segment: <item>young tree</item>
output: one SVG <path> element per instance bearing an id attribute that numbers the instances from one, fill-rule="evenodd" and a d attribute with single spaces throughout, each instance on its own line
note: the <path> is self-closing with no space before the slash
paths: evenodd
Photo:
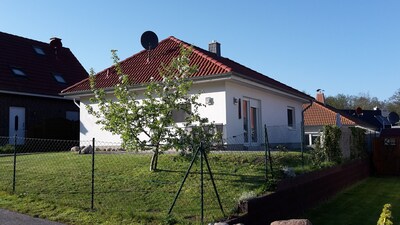
<path id="1" fill-rule="evenodd" d="M 138 99 L 137 94 L 133 91 L 128 75 L 124 74 L 119 63 L 119 59 L 115 51 L 111 51 L 115 69 L 119 78 L 119 82 L 114 88 L 114 98 L 108 97 L 103 89 L 96 88 L 96 78 L 93 71 L 91 71 L 90 80 L 91 88 L 94 94 L 91 102 L 99 104 L 97 111 L 91 106 L 87 107 L 89 113 L 93 115 L 98 119 L 97 123 L 103 125 L 103 129 L 111 132 L 111 133 L 120 135 L 123 142 L 123 146 L 127 149 L 140 150 L 153 149 L 153 155 L 150 166 L 151 171 L 157 170 L 158 157 L 160 152 L 170 149 L 189 151 L 197 147 L 200 142 L 211 143 L 215 135 L 215 123 L 209 123 L 208 118 L 202 118 L 199 113 L 199 108 L 205 106 L 197 101 L 200 94 L 189 94 L 193 82 L 189 78 L 197 70 L 195 66 L 189 66 L 190 60 L 191 49 L 186 49 L 182 47 L 180 55 L 172 60 L 168 65 L 161 65 L 159 74 L 162 80 L 158 81 L 152 80 L 147 86 L 143 94 L 144 99 Z M 183 123 L 177 123 L 174 120 L 174 112 L 178 112 L 185 117 Z M 147 138 L 140 138 L 140 135 L 144 136 Z"/>
<path id="2" fill-rule="evenodd" d="M 400 115 L 400 89 L 398 89 L 389 99 L 387 103 L 387 107 L 389 111 L 393 111 Z"/>

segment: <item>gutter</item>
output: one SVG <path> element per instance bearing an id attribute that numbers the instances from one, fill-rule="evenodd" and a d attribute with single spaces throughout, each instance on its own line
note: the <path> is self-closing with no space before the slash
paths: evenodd
<path id="1" fill-rule="evenodd" d="M 228 73 L 224 74 L 218 75 L 214 75 L 199 77 L 195 77 L 189 79 L 192 80 L 194 84 L 205 83 L 212 81 L 222 81 L 231 79 L 231 73 Z M 75 97 L 77 98 L 85 96 L 92 96 L 93 92 L 90 90 L 84 90 L 82 91 L 62 93 L 59 94 L 63 96 L 66 98 L 71 97 L 69 98 Z M 148 84 L 149 83 L 145 83 L 143 84 L 134 85 L 128 89 L 130 90 L 136 91 L 145 90 Z M 114 92 L 114 87 L 107 87 L 109 88 L 104 88 L 102 89 L 106 92 L 105 93 L 109 94 Z"/>
<path id="2" fill-rule="evenodd" d="M 80 105 L 76 102 L 76 98 L 73 98 L 73 101 L 76 106 L 80 109 Z"/>
<path id="3" fill-rule="evenodd" d="M 25 92 L 20 92 L 10 91 L 0 90 L 0 93 L 6 94 L 17 95 L 25 96 L 36 97 L 46 98 L 62 100 L 71 100 L 66 98 L 60 96 L 60 97 L 48 95 L 38 94 L 29 93 Z"/>

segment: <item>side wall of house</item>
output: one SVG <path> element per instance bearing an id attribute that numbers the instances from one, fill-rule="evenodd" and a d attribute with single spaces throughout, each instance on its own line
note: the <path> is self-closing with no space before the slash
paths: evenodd
<path id="1" fill-rule="evenodd" d="M 277 94 L 267 90 L 248 86 L 241 85 L 231 81 L 226 83 L 227 96 L 227 133 L 228 139 L 234 144 L 238 142 L 243 133 L 244 128 L 243 121 L 243 115 L 239 118 L 239 108 L 244 106 L 242 104 L 235 104 L 233 99 L 240 99 L 242 103 L 244 99 L 250 99 L 250 103 L 252 101 L 259 102 L 259 114 L 260 114 L 257 133 L 259 134 L 258 145 L 263 144 L 264 140 L 264 125 L 267 125 L 268 137 L 271 146 L 282 144 L 290 148 L 296 148 L 300 146 L 301 140 L 301 121 L 302 103 L 297 100 Z M 287 112 L 288 108 L 294 110 L 294 116 L 293 127 L 288 127 L 288 119 Z"/>
<path id="2" fill-rule="evenodd" d="M 225 87 L 223 82 L 215 82 L 211 83 L 194 84 L 191 92 L 193 94 L 201 93 L 197 101 L 207 106 L 199 108 L 200 116 L 208 118 L 210 122 L 214 122 L 217 124 L 223 125 L 224 128 L 226 123 L 225 94 Z M 86 109 L 86 104 L 91 104 L 94 108 L 97 107 L 89 102 L 89 97 L 84 97 L 80 99 L 80 140 L 91 140 L 92 138 L 96 138 L 96 140 L 107 142 L 121 142 L 119 135 L 113 135 L 109 132 L 102 129 L 102 125 L 96 124 L 97 119 L 93 116 L 89 114 Z M 138 92 L 138 100 L 144 97 Z M 145 136 L 141 136 L 141 138 L 145 138 Z M 207 98 L 209 103 L 207 105 Z M 109 96 L 110 98 L 113 96 Z"/>
<path id="3" fill-rule="evenodd" d="M 79 136 L 78 124 L 79 116 L 79 108 L 70 100 L 46 98 L 20 95 L 0 94 L 0 136 L 9 136 L 9 127 L 10 107 L 20 107 L 25 109 L 25 137 L 38 138 L 69 139 L 77 140 Z M 67 114 L 72 116 L 74 113 L 75 121 L 67 120 Z"/>

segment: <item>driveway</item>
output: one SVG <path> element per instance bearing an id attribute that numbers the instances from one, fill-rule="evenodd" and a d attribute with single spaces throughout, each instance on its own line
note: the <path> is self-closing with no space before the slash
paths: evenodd
<path id="1" fill-rule="evenodd" d="M 3 225 L 64 225 L 61 223 L 59 223 L 46 220 L 38 218 L 36 218 L 26 215 L 14 212 L 8 210 L 0 209 L 0 224 Z"/>

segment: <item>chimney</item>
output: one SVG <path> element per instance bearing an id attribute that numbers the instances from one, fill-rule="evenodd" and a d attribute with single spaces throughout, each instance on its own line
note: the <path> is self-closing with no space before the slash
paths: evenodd
<path id="1" fill-rule="evenodd" d="M 316 100 L 321 103 L 324 104 L 325 104 L 325 99 L 323 91 L 325 90 L 317 89 Z"/>
<path id="2" fill-rule="evenodd" d="M 221 56 L 220 43 L 215 41 L 214 39 L 210 44 L 209 42 L 209 51 L 216 54 L 217 56 Z"/>
<path id="3" fill-rule="evenodd" d="M 58 51 L 61 50 L 62 46 L 62 44 L 61 39 L 56 37 L 52 37 L 51 39 L 50 37 L 50 47 L 53 51 L 54 49 L 54 53 L 57 59 L 58 59 Z"/>
<path id="4" fill-rule="evenodd" d="M 60 38 L 55 37 L 51 37 L 53 38 L 50 38 L 50 47 L 53 49 L 58 49 L 62 47 L 62 43 Z"/>

